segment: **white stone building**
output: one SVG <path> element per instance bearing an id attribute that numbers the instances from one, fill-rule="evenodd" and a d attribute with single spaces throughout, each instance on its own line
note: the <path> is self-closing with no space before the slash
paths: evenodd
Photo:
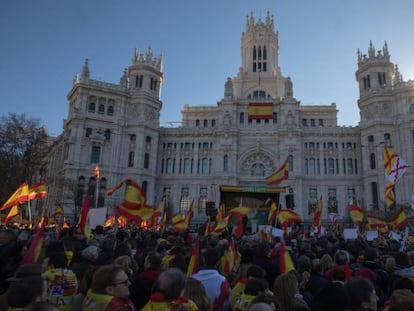
<path id="1" fill-rule="evenodd" d="M 367 210 L 379 214 L 384 210 L 384 191 L 385 187 L 382 154 L 382 146 L 390 146 L 409 163 L 414 163 L 414 81 L 405 82 L 395 65 L 391 63 L 387 45 L 377 52 L 371 43 L 366 56 L 358 52 L 356 77 L 360 92 L 358 103 L 361 121 L 357 127 L 338 126 L 336 104 L 312 106 L 303 105 L 294 97 L 293 83 L 289 77 L 282 75 L 279 62 L 279 36 L 275 30 L 273 17 L 268 14 L 264 20 L 255 21 L 253 15 L 248 16 L 241 44 L 241 66 L 235 77 L 225 79 L 223 100 L 209 106 L 184 106 L 182 110 L 182 123 L 177 127 L 163 127 L 158 119 L 162 108 L 161 91 L 163 81 L 162 56 L 154 57 L 150 48 L 142 55 L 135 49 L 130 67 L 125 71 L 118 85 L 91 79 L 87 59 L 80 76 L 76 76 L 68 96 L 69 110 L 62 135 L 58 137 L 48 159 L 47 180 L 49 187 L 49 205 L 62 200 L 67 214 L 79 212 L 84 192 L 95 193 L 96 181 L 92 171 L 98 163 L 100 169 L 98 206 L 108 206 L 108 211 L 122 200 L 122 190 L 109 197 L 104 195 L 105 190 L 128 178 L 137 181 L 146 191 L 148 204 L 155 205 L 165 196 L 172 212 L 185 211 L 193 198 L 199 210 L 199 219 L 205 217 L 204 209 L 207 201 L 215 201 L 216 208 L 227 192 L 232 194 L 231 201 L 262 206 L 269 193 L 273 193 L 281 206 L 293 208 L 308 220 L 313 219 L 312 208 L 321 196 L 323 201 L 323 219 L 328 220 L 328 211 L 336 211 L 346 216 L 349 201 L 358 202 Z M 409 205 L 414 182 L 413 172 L 409 170 L 399 182 L 395 190 L 398 205 Z M 290 166 L 289 178 L 281 183 L 276 190 L 266 189 L 265 178 L 277 169 L 288 157 Z M 260 194 L 258 201 L 254 194 Z"/>

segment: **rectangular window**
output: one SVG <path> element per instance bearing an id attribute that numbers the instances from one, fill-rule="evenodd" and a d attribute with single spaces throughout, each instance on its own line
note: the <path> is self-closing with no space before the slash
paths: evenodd
<path id="1" fill-rule="evenodd" d="M 128 167 L 133 167 L 134 165 L 134 153 L 132 150 L 130 153 L 129 151 L 128 162 Z"/>
<path id="2" fill-rule="evenodd" d="M 214 127 L 216 126 L 216 120 L 212 119 L 214 120 L 211 120 L 211 126 Z"/>
<path id="3" fill-rule="evenodd" d="M 184 161 L 183 170 L 183 174 L 189 174 L 190 172 L 190 160 L 189 158 L 185 158 Z"/>
<path id="4" fill-rule="evenodd" d="M 100 158 L 100 154 L 101 150 L 100 146 L 92 146 L 91 157 L 91 163 L 99 163 Z"/>
<path id="5" fill-rule="evenodd" d="M 144 158 L 144 168 L 147 169 L 149 168 L 150 156 L 150 154 L 149 153 L 145 153 Z"/>

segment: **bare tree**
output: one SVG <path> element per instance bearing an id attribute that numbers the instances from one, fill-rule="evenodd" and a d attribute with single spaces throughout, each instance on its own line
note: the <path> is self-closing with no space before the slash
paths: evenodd
<path id="1" fill-rule="evenodd" d="M 20 115 L 10 112 L 8 116 L 2 116 L 0 120 L 0 176 L 2 176 L 2 185 L 0 188 L 0 202 L 5 202 L 24 181 L 28 181 L 29 185 L 42 179 L 43 171 L 43 160 L 47 151 L 47 137 L 46 130 L 40 125 L 40 121 L 36 119 L 27 119 L 24 113 Z"/>

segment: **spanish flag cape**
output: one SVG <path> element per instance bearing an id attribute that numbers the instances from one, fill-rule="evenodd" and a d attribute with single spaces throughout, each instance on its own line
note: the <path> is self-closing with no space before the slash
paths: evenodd
<path id="1" fill-rule="evenodd" d="M 176 299 L 172 300 L 165 300 L 163 293 L 155 292 L 150 298 L 148 302 L 140 311 L 172 311 L 179 310 L 198 311 L 198 307 L 193 301 L 188 299 L 184 297 L 180 297 Z"/>

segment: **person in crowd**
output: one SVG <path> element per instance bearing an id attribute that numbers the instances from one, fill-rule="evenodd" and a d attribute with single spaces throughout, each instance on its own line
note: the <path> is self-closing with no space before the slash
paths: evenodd
<path id="1" fill-rule="evenodd" d="M 116 238 L 112 235 L 107 235 L 101 244 L 101 249 L 98 256 L 98 260 L 96 262 L 97 265 L 107 265 L 112 263 L 113 256 L 115 247 L 117 243 Z"/>
<path id="2" fill-rule="evenodd" d="M 77 262 L 72 265 L 72 270 L 76 275 L 78 280 L 82 280 L 86 271 L 93 269 L 96 265 L 96 262 L 98 258 L 99 252 L 99 248 L 95 245 L 90 245 L 81 251 L 81 261 Z"/>
<path id="3" fill-rule="evenodd" d="M 324 277 L 329 281 L 332 281 L 332 273 L 334 269 L 339 269 L 344 271 L 345 277 L 345 282 L 351 279 L 352 275 L 352 271 L 350 267 L 349 255 L 346 251 L 342 250 L 338 250 L 335 254 L 334 257 L 334 261 L 335 263 L 333 267 L 328 270 L 324 273 Z"/>
<path id="4" fill-rule="evenodd" d="M 215 310 L 225 310 L 229 308 L 230 303 L 230 299 L 231 289 L 228 280 L 222 275 L 218 272 L 217 268 L 220 258 L 220 254 L 217 248 L 213 247 L 208 247 L 201 252 L 201 263 L 200 271 L 192 275 L 192 277 L 200 281 L 204 286 L 206 290 L 208 296 L 212 302 Z"/>
<path id="5" fill-rule="evenodd" d="M 251 303 L 259 294 L 263 294 L 267 292 L 268 292 L 268 287 L 269 287 L 267 282 L 265 279 L 261 278 L 250 277 L 247 283 L 244 291 L 236 301 L 235 304 L 234 308 L 231 310 L 238 311 L 246 311 Z"/>
<path id="6" fill-rule="evenodd" d="M 72 298 L 77 294 L 78 288 L 78 281 L 74 272 L 67 267 L 67 259 L 62 242 L 56 241 L 58 242 L 52 242 L 46 247 L 45 252 L 46 257 L 44 260 L 45 270 L 42 275 L 47 282 L 48 294 L 48 299 L 49 301 L 58 305 L 60 310 L 72 310 Z"/>
<path id="7" fill-rule="evenodd" d="M 390 298 L 389 304 L 388 307 L 388 311 L 414 311 L 414 293 L 411 291 L 407 289 L 397 289 L 399 290 L 394 290 Z"/>
<path id="8" fill-rule="evenodd" d="M 374 285 L 367 279 L 362 277 L 355 276 L 345 284 L 345 288 L 347 292 L 350 299 L 350 306 L 353 311 L 377 311 L 377 306 L 378 298 L 375 289 Z"/>
<path id="9" fill-rule="evenodd" d="M 316 258 L 311 261 L 311 265 L 310 276 L 308 281 L 303 291 L 303 297 L 306 302 L 310 305 L 313 303 L 314 298 L 317 294 L 328 282 L 324 277 L 323 274 L 323 268 L 321 260 L 317 258 Z"/>
<path id="10" fill-rule="evenodd" d="M 46 294 L 47 286 L 44 280 L 41 276 L 33 276 L 29 277 L 26 277 L 12 283 L 9 288 L 7 296 L 9 308 L 8 310 L 21 310 L 30 304 L 36 301 L 42 301 L 46 300 Z"/>
<path id="11" fill-rule="evenodd" d="M 273 291 L 275 298 L 279 303 L 282 311 L 291 311 L 291 305 L 293 301 L 297 301 L 297 305 L 304 305 L 305 308 L 307 305 L 300 294 L 298 280 L 296 274 L 288 272 L 283 274 L 279 275 L 276 279 L 273 286 Z"/>
<path id="12" fill-rule="evenodd" d="M 42 267 L 40 264 L 23 264 L 18 268 L 13 277 L 9 278 L 6 280 L 8 283 L 8 287 L 14 282 L 18 281 L 27 277 L 31 277 L 36 276 L 41 277 Z M 8 304 L 7 297 L 8 291 L 7 291 L 1 295 L 0 296 L 0 311 L 6 311 L 8 308 Z"/>
<path id="13" fill-rule="evenodd" d="M 7 291 L 8 285 L 7 279 L 13 276 L 13 274 L 21 260 L 20 248 L 17 242 L 17 235 L 10 229 L 4 229 L 0 231 L 0 295 Z"/>
<path id="14" fill-rule="evenodd" d="M 133 259 L 131 259 L 131 257 L 127 255 L 123 255 L 115 258 L 114 263 L 115 264 L 122 266 L 127 274 L 130 278 L 138 271 L 138 269 L 137 265 L 133 265 Z"/>
<path id="15" fill-rule="evenodd" d="M 265 279 L 272 287 L 276 277 L 279 275 L 280 271 L 279 266 L 276 260 L 270 259 L 268 255 L 270 251 L 270 246 L 267 241 L 263 241 L 258 243 L 256 247 L 255 254 L 252 261 L 252 264 L 258 265 L 266 271 L 266 275 Z M 278 256 L 275 258 L 278 259 Z"/>
<path id="16" fill-rule="evenodd" d="M 151 295 L 151 290 L 157 278 L 163 270 L 161 268 L 162 256 L 157 252 L 153 251 L 148 253 L 146 257 L 143 265 L 144 271 L 136 276 L 132 278 L 131 282 L 130 291 L 130 297 L 134 304 L 138 310 L 144 306 L 148 301 Z"/>
<path id="17" fill-rule="evenodd" d="M 24 308 L 24 311 L 59 311 L 58 307 L 54 304 L 50 302 L 44 301 L 40 301 L 42 302 L 34 302 Z"/>
<path id="18" fill-rule="evenodd" d="M 183 294 L 185 287 L 186 277 L 180 269 L 176 268 L 169 268 L 161 273 L 155 282 L 151 296 L 148 302 L 141 310 L 144 311 L 162 311 L 185 310 L 190 311 L 199 310 L 196 304 L 191 300 L 183 296 Z"/>
<path id="19" fill-rule="evenodd" d="M 266 273 L 260 266 L 256 265 L 250 265 L 247 270 L 246 272 L 246 276 L 243 278 L 239 279 L 239 280 L 232 288 L 230 298 L 230 305 L 232 309 L 233 309 L 238 298 L 243 294 L 246 287 L 247 281 L 248 283 L 249 278 L 254 277 L 264 279 Z"/>
<path id="20" fill-rule="evenodd" d="M 203 284 L 198 280 L 195 279 L 191 277 L 190 277 L 188 278 L 187 278 L 184 290 L 183 296 L 193 301 L 197 306 L 199 310 L 212 311 L 213 311 L 213 307 L 212 303 L 207 295 L 206 291 Z"/>
<path id="21" fill-rule="evenodd" d="M 72 310 L 75 311 L 81 311 L 82 309 L 82 304 L 87 294 L 87 293 L 91 286 L 93 275 L 98 267 L 94 267 L 86 271 L 82 279 L 81 279 L 78 292 L 73 298 Z"/>
<path id="22" fill-rule="evenodd" d="M 355 270 L 354 274 L 357 274 L 358 270 L 365 268 L 370 269 L 375 275 L 375 283 L 373 283 L 379 300 L 378 302 L 379 306 L 383 305 L 387 299 L 387 293 L 389 292 L 390 280 L 386 271 L 382 267 L 380 263 L 379 249 L 372 247 L 366 247 L 364 254 L 364 259 L 361 264 L 359 268 Z"/>
<path id="23" fill-rule="evenodd" d="M 281 309 L 279 302 L 277 301 L 273 295 L 273 293 L 264 293 L 256 296 L 253 300 L 249 306 L 248 311 L 251 310 L 253 305 L 260 304 L 254 308 L 254 310 L 258 310 L 259 306 L 262 306 L 266 311 L 268 308 L 267 306 L 263 306 L 262 303 L 266 304 L 267 305 L 274 311 L 280 311 Z"/>
<path id="24" fill-rule="evenodd" d="M 315 294 L 314 299 L 310 305 L 312 310 L 317 311 L 343 311 L 349 308 L 350 304 L 349 297 L 347 291 L 342 283 L 333 281 L 325 283 Z"/>
<path id="25" fill-rule="evenodd" d="M 130 281 L 122 266 L 112 264 L 103 266 L 97 269 L 93 275 L 91 286 L 83 302 L 82 307 L 82 311 L 99 311 L 101 310 L 106 311 L 129 310 L 137 310 L 129 298 L 130 293 L 129 289 Z"/>

